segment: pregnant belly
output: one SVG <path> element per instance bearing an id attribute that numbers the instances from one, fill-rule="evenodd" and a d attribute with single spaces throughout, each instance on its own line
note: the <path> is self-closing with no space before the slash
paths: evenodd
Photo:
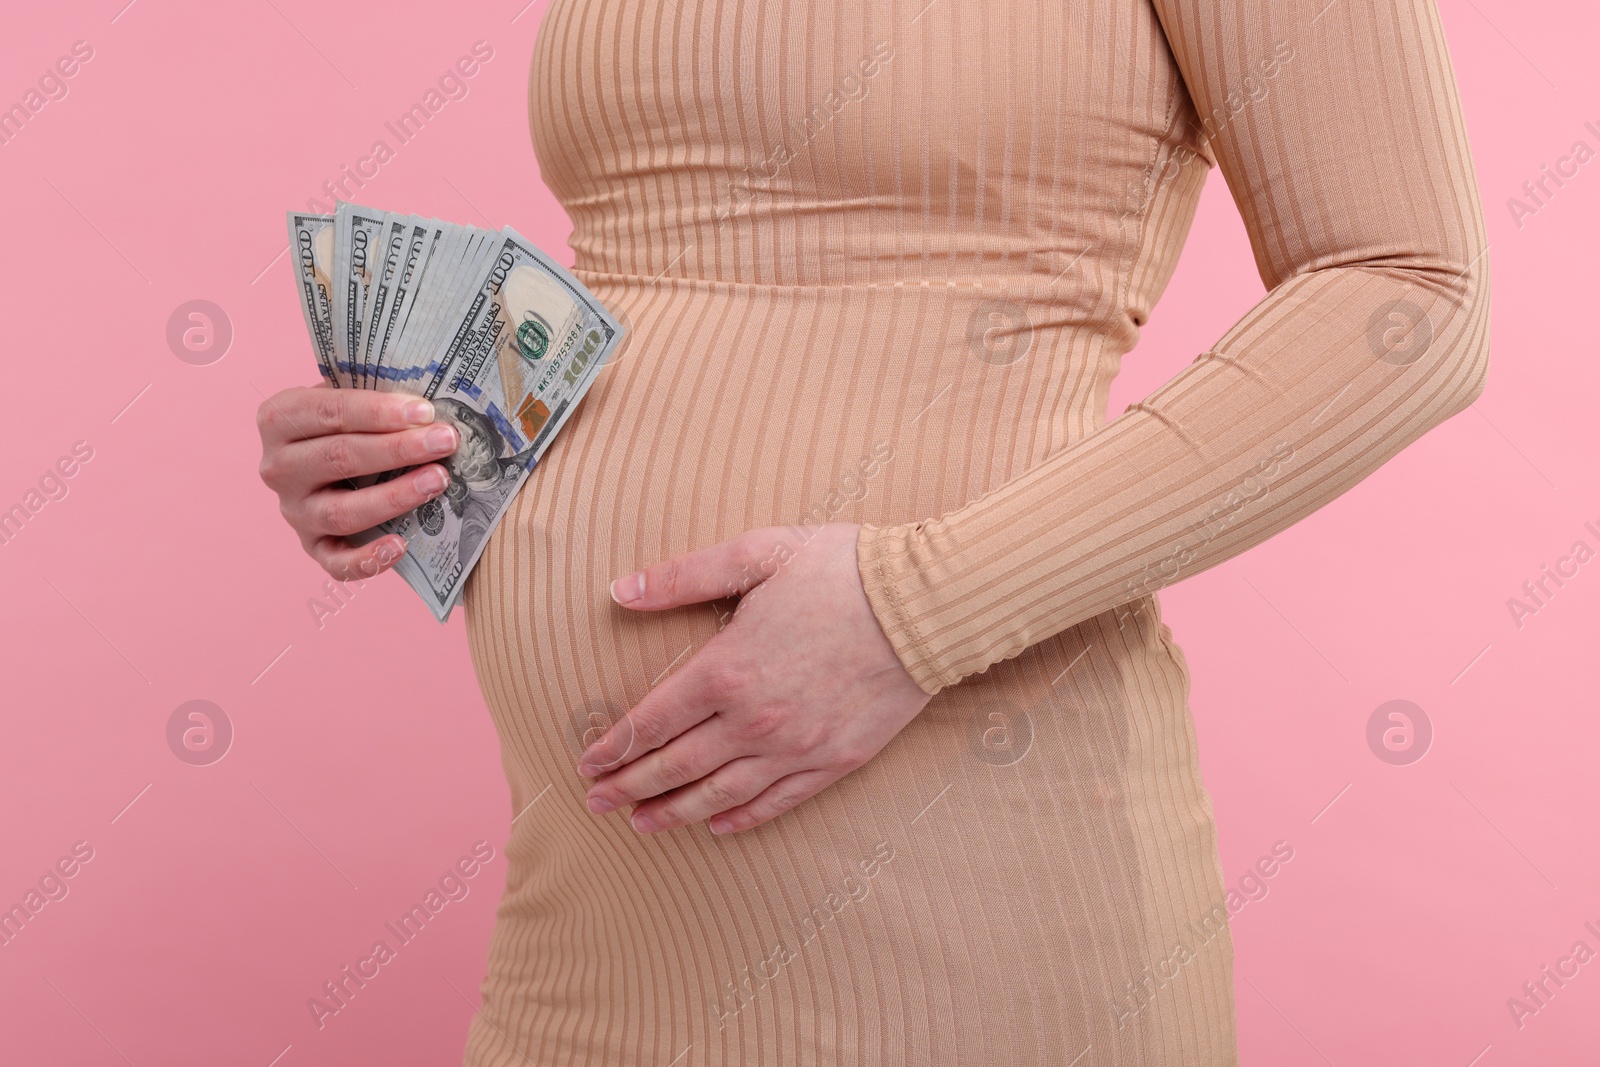
<path id="1" fill-rule="evenodd" d="M 584 1027 L 597 1013 L 627 1018 L 633 1002 L 595 1003 L 548 961 L 581 960 L 601 981 L 676 998 L 695 1039 L 727 1050 L 725 1062 L 764 1062 L 754 1046 L 779 1002 L 815 1003 L 841 989 L 907 988 L 901 1027 L 944 1026 L 950 988 L 973 1000 L 949 1026 L 966 1059 L 983 1061 L 987 1027 L 1031 1036 L 1014 1063 L 1057 1059 L 1065 1035 L 1127 1050 L 1129 1063 L 1163 1016 L 1227 988 L 1225 952 L 1207 956 L 1208 978 L 1120 1028 L 1107 1000 L 1170 947 L 1178 923 L 1203 912 L 1220 880 L 1209 808 L 1200 780 L 1181 664 L 1161 646 L 1152 611 L 1089 620 L 943 692 L 871 762 L 782 817 L 749 832 L 714 839 L 701 825 L 645 838 L 628 829 L 625 812 L 597 818 L 585 811 L 576 755 L 718 632 L 728 601 L 657 613 L 625 612 L 607 595 L 612 577 L 755 527 L 804 521 L 899 522 L 939 515 L 985 493 L 1098 423 L 1108 362 L 1092 332 L 1042 324 L 1040 307 L 975 288 L 773 289 L 579 275 L 631 327 L 630 339 L 556 439 L 493 536 L 466 589 L 467 630 L 476 670 L 499 733 L 513 801 L 508 880 L 489 961 L 492 1003 L 536 1002 L 541 1018 Z M 848 1062 L 798 1017 L 781 1047 L 808 1050 L 796 1062 Z M 1174 882 L 1146 870 L 1186 872 Z"/>
<path id="2" fill-rule="evenodd" d="M 975 499 L 1100 424 L 1115 359 L 1101 333 L 1049 319 L 1060 307 L 996 285 L 773 288 L 579 272 L 579 276 L 628 327 L 629 335 L 544 456 L 497 529 L 468 586 L 466 604 L 474 654 L 487 695 L 538 719 L 542 743 L 524 750 L 518 788 L 541 789 L 551 774 L 567 774 L 584 738 L 620 715 L 715 632 L 730 602 L 646 615 L 618 609 L 607 593 L 611 578 L 754 528 L 803 522 L 899 523 L 937 516 Z"/>

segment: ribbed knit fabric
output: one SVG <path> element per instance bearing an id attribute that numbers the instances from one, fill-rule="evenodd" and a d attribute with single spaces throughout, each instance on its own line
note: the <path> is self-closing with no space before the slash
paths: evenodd
<path id="1" fill-rule="evenodd" d="M 1184 657 L 1161 620 L 1155 590 L 1241 552 L 1332 499 L 1479 394 L 1487 371 L 1488 288 L 1483 223 L 1445 42 L 1430 0 L 554 0 L 541 27 L 530 79 L 530 118 L 544 178 L 572 216 L 578 276 L 631 326 L 631 336 L 530 478 L 486 550 L 466 593 L 470 649 L 499 733 L 513 800 L 508 879 L 465 1062 L 489 1065 L 1140 1065 L 1234 1065 L 1232 951 L 1211 807 L 1199 773 Z M 577 753 L 716 633 L 724 603 L 648 615 L 617 608 L 606 591 L 611 578 L 750 528 L 806 521 L 862 522 L 857 558 L 873 611 L 931 703 L 870 763 L 763 828 L 718 839 L 701 825 L 649 837 L 585 810 Z M 1177 377 L 1107 425 L 1107 388 L 1172 273 L 1209 166 L 1220 165 L 1243 215 L 1269 295 Z"/>

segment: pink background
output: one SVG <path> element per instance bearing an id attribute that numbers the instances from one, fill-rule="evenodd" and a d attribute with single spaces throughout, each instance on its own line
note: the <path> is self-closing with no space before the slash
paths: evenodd
<path id="1" fill-rule="evenodd" d="M 473 678 L 459 615 L 442 631 L 397 578 L 372 582 L 319 628 L 307 604 L 324 586 L 256 477 L 255 409 L 264 394 L 314 378 L 285 248 L 283 215 L 356 160 L 480 38 L 494 57 L 372 181 L 360 200 L 482 225 L 510 223 L 567 263 L 567 220 L 541 183 L 527 136 L 525 78 L 545 0 L 332 5 L 303 0 L 102 0 L 7 7 L 0 44 L 0 105 L 19 99 L 80 39 L 94 55 L 0 153 L 6 235 L 3 285 L 12 400 L 0 462 L 0 510 L 12 506 L 79 440 L 94 455 L 0 552 L 6 741 L 0 748 L 0 906 L 10 906 L 80 840 L 95 854 L 0 955 L 0 1062 L 79 1065 L 458 1063 L 505 867 L 498 855 L 511 814 L 490 723 Z M 1591 1061 L 1600 1038 L 1600 960 L 1589 964 L 1519 1029 L 1505 1002 L 1581 939 L 1600 952 L 1600 849 L 1595 840 L 1600 563 L 1591 563 L 1519 630 L 1506 601 L 1600 522 L 1595 315 L 1600 159 L 1519 227 L 1505 202 L 1581 138 L 1600 150 L 1599 14 L 1593 3 L 1442 0 L 1493 243 L 1494 366 L 1483 398 L 1346 496 L 1271 542 L 1161 595 L 1194 674 L 1193 705 L 1231 883 L 1282 839 L 1295 856 L 1234 919 L 1241 1050 L 1247 1064 L 1563 1065 Z M 1262 294 L 1245 238 L 1220 175 L 1213 174 L 1180 270 L 1110 401 L 1118 413 L 1206 348 Z M 481 840 L 497 858 L 320 1031 L 305 1003 Z M 226 758 L 206 767 L 180 762 L 165 739 L 173 709 L 194 698 L 219 704 L 237 732 Z M 1417 702 L 1435 729 L 1426 758 L 1405 767 L 1379 761 L 1365 739 L 1372 710 L 1395 697 Z M 223 359 L 201 367 L 178 360 L 164 337 L 173 309 L 194 298 L 221 305 L 235 334 Z"/>

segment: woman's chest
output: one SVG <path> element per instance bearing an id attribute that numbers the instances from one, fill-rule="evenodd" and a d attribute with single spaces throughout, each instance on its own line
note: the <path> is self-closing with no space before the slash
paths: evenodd
<path id="1" fill-rule="evenodd" d="M 580 207 L 629 183 L 655 181 L 668 196 L 721 196 L 728 211 L 755 195 L 825 201 L 917 189 L 927 198 L 983 186 L 1034 182 L 1092 167 L 1148 165 L 1156 141 L 1171 133 L 1182 88 L 1158 21 L 1146 0 L 576 0 L 554 0 L 541 27 L 529 82 L 531 125 L 544 179 L 567 205 Z"/>

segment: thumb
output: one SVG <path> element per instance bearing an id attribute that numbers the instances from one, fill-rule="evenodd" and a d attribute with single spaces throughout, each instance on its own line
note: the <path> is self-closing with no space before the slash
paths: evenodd
<path id="1" fill-rule="evenodd" d="M 779 553 L 767 531 L 751 531 L 715 545 L 685 553 L 613 581 L 610 586 L 611 596 L 618 604 L 633 610 L 660 610 L 742 595 L 761 583 L 775 570 Z"/>

